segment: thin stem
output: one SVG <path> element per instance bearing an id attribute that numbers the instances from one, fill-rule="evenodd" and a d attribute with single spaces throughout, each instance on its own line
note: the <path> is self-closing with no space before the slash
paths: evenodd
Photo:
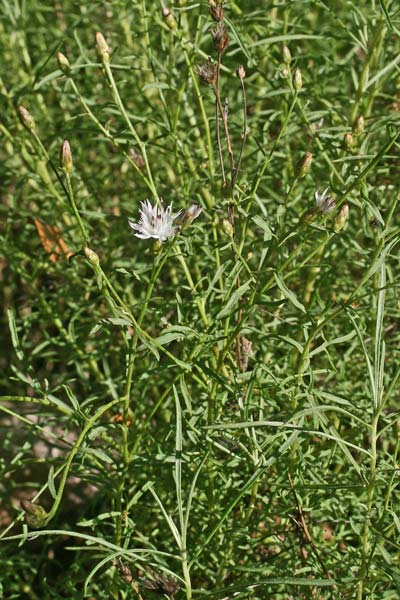
<path id="1" fill-rule="evenodd" d="M 232 183 L 232 188 L 236 187 L 235 186 L 240 172 L 243 155 L 247 137 L 247 102 L 246 91 L 244 83 L 244 78 L 240 77 L 241 85 L 242 89 L 243 107 L 243 123 L 242 138 L 238 161 L 236 167 Z"/>
<path id="2" fill-rule="evenodd" d="M 216 97 L 215 106 L 216 134 L 219 160 L 220 164 L 223 187 L 226 188 L 226 178 L 224 165 L 222 148 L 220 130 L 220 122 L 218 102 Z M 218 52 L 218 57 L 216 73 L 216 78 L 215 89 L 218 90 L 219 95 L 220 83 L 220 75 L 222 54 Z"/>
<path id="3" fill-rule="evenodd" d="M 107 61 L 103 61 L 103 65 L 113 94 L 114 99 L 122 114 L 129 130 L 139 147 L 144 161 L 149 182 L 149 185 L 153 195 L 154 199 L 158 201 L 159 197 L 154 182 L 150 166 L 147 155 L 146 147 L 140 138 L 128 115 L 118 90 L 110 65 Z"/>
<path id="4" fill-rule="evenodd" d="M 64 170 L 65 174 L 69 200 L 74 214 L 79 226 L 83 240 L 85 245 L 89 243 L 89 235 L 84 225 L 75 201 L 70 175 L 66 170 Z"/>

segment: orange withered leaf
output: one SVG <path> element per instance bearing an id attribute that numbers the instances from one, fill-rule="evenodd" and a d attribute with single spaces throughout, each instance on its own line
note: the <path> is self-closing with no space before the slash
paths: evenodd
<path id="1" fill-rule="evenodd" d="M 54 263 L 61 257 L 63 256 L 68 260 L 73 254 L 70 250 L 67 245 L 61 237 L 60 231 L 58 227 L 47 224 L 40 219 L 34 218 L 33 220 L 41 242 L 45 250 L 49 255 L 50 261 Z"/>

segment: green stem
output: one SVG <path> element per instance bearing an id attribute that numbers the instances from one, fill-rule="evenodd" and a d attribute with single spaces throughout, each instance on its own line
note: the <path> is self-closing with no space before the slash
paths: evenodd
<path id="1" fill-rule="evenodd" d="M 83 239 L 84 245 L 88 244 L 90 239 L 86 229 L 83 223 L 78 209 L 75 200 L 72 186 L 71 181 L 70 174 L 64 169 L 67 187 L 69 200 L 74 214 L 79 226 Z"/>
<path id="2" fill-rule="evenodd" d="M 103 65 L 113 94 L 114 99 L 132 135 L 140 149 L 145 165 L 151 191 L 155 200 L 158 201 L 159 197 L 154 182 L 150 166 L 148 159 L 145 145 L 140 138 L 130 119 L 120 96 L 110 65 L 107 61 L 103 61 Z"/>

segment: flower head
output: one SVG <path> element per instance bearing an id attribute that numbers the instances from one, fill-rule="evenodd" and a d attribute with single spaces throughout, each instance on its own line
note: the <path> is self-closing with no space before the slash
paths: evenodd
<path id="1" fill-rule="evenodd" d="M 329 188 L 326 188 L 320 195 L 319 191 L 315 192 L 315 197 L 316 207 L 319 212 L 325 215 L 329 214 L 331 212 L 335 209 L 335 202 L 329 194 Z"/>
<path id="2" fill-rule="evenodd" d="M 202 65 L 196 65 L 196 69 L 199 76 L 203 82 L 210 85 L 214 85 L 216 83 L 217 75 L 217 70 L 216 65 L 212 61 L 210 57 L 207 62 Z"/>
<path id="3" fill-rule="evenodd" d="M 162 242 L 175 235 L 177 227 L 172 224 L 179 215 L 181 211 L 172 214 L 172 203 L 164 210 L 162 198 L 160 203 L 153 206 L 149 200 L 140 203 L 142 208 L 139 211 L 140 216 L 139 223 L 129 220 L 129 224 L 131 228 L 137 231 L 136 236 L 142 239 L 154 238 Z"/>

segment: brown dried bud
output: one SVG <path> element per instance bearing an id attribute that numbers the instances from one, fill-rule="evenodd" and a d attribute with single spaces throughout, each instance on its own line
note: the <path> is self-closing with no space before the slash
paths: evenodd
<path id="1" fill-rule="evenodd" d="M 103 63 L 107 63 L 107 65 L 110 61 L 110 49 L 103 35 L 99 32 L 97 32 L 96 35 L 96 44 L 98 53 L 100 58 Z"/>
<path id="2" fill-rule="evenodd" d="M 211 33 L 213 38 L 215 50 L 221 55 L 227 48 L 229 39 L 228 32 L 224 25 L 219 21 L 216 28 L 211 30 Z"/>
<path id="3" fill-rule="evenodd" d="M 57 59 L 59 67 L 62 72 L 65 76 L 70 77 L 71 73 L 71 66 L 66 56 L 60 52 L 56 54 L 57 58 Z"/>
<path id="4" fill-rule="evenodd" d="M 224 10 L 222 4 L 222 2 L 217 0 L 210 0 L 210 14 L 213 19 L 218 22 L 222 21 L 224 18 Z"/>
<path id="5" fill-rule="evenodd" d="M 196 65 L 196 70 L 199 76 L 203 82 L 207 84 L 212 85 L 216 83 L 217 74 L 217 70 L 215 65 L 209 57 L 207 62 L 202 65 Z"/>
<path id="6" fill-rule="evenodd" d="M 61 168 L 65 170 L 69 174 L 71 174 L 73 170 L 73 164 L 71 151 L 69 141 L 65 139 L 61 146 L 60 153 L 60 164 Z"/>
<path id="7" fill-rule="evenodd" d="M 241 65 L 237 67 L 236 72 L 237 77 L 241 80 L 245 79 L 246 73 L 245 69 L 243 65 Z"/>
<path id="8" fill-rule="evenodd" d="M 150 572 L 151 578 L 141 578 L 140 582 L 143 586 L 146 589 L 168 594 L 171 597 L 175 597 L 180 588 L 179 584 L 173 577 L 162 574 L 157 574 L 153 572 Z"/>
<path id="9" fill-rule="evenodd" d="M 136 165 L 139 169 L 143 170 L 145 167 L 145 162 L 143 156 L 134 149 L 132 147 L 129 152 L 129 155 L 131 159 Z"/>
<path id="10" fill-rule="evenodd" d="M 301 158 L 301 159 L 298 163 L 296 169 L 296 175 L 299 179 L 300 178 L 304 177 L 309 171 L 311 166 L 311 164 L 313 157 L 312 153 L 308 152 Z"/>
<path id="11" fill-rule="evenodd" d="M 24 106 L 20 105 L 18 108 L 18 112 L 21 122 L 25 128 L 31 131 L 35 130 L 35 123 L 34 119 L 31 114 Z"/>
<path id="12" fill-rule="evenodd" d="M 175 31 L 178 27 L 177 22 L 173 14 L 168 7 L 163 7 L 162 11 L 165 22 L 170 30 Z"/>

